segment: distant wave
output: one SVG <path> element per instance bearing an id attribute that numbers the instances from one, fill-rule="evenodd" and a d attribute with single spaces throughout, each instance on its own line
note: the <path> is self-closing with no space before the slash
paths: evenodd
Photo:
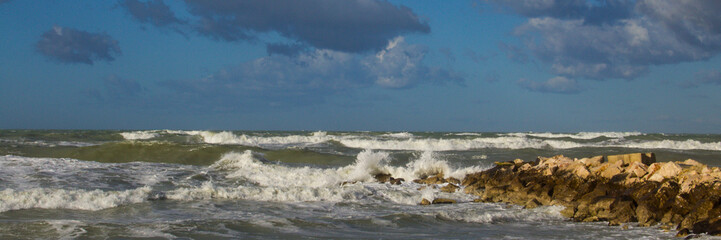
<path id="1" fill-rule="evenodd" d="M 361 149 L 395 150 L 434 151 L 454 151 L 495 148 L 500 149 L 566 149 L 586 147 L 597 148 L 609 147 L 626 148 L 652 149 L 693 150 L 704 150 L 721 151 L 721 142 L 701 142 L 693 139 L 683 140 L 633 140 L 624 137 L 644 135 L 638 132 L 585 132 L 574 134 L 536 133 L 509 133 L 494 137 L 458 138 L 434 138 L 426 137 L 420 138 L 404 133 L 376 137 L 365 135 L 331 135 L 324 132 L 316 132 L 306 135 L 270 136 L 252 136 L 244 134 L 239 135 L 229 132 L 190 131 L 181 133 L 201 136 L 206 143 L 217 144 L 229 144 L 269 148 L 279 148 L 291 146 L 305 146 L 335 141 L 347 147 Z M 576 139 L 581 140 L 592 140 L 601 137 L 605 137 L 610 139 L 589 142 L 585 141 L 573 141 Z M 564 140 L 559 138 L 570 138 L 574 140 Z M 387 136 L 393 136 L 390 140 Z"/>
<path id="2" fill-rule="evenodd" d="M 542 138 L 561 138 L 584 139 L 593 139 L 601 137 L 614 138 L 622 138 L 632 136 L 638 136 L 643 134 L 639 132 L 580 132 L 578 133 L 508 133 L 503 135 L 509 136 L 524 137 L 528 136 Z"/>

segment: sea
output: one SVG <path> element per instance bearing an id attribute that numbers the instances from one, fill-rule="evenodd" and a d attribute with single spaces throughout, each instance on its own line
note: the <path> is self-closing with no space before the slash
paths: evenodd
<path id="1" fill-rule="evenodd" d="M 508 204 L 474 202 L 475 197 L 462 192 L 446 193 L 411 181 L 422 176 L 439 173 L 461 179 L 467 174 L 494 167 L 494 162 L 520 159 L 531 161 L 541 156 L 563 155 L 574 158 L 638 152 L 655 152 L 658 161 L 682 161 L 690 158 L 714 167 L 721 167 L 721 135 L 620 132 L 541 133 L 531 132 L 499 133 L 457 132 L 344 132 L 322 131 L 198 131 L 176 130 L 115 131 L 106 130 L 0 130 L 0 239 L 673 239 L 676 232 L 631 224 L 609 227 L 607 222 L 579 223 L 560 216 L 561 206 L 548 206 L 530 209 Z M 377 182 L 373 176 L 380 172 L 407 180 L 399 185 Z M 424 199 L 449 198 L 457 200 L 457 204 L 423 206 L 418 204 Z"/>

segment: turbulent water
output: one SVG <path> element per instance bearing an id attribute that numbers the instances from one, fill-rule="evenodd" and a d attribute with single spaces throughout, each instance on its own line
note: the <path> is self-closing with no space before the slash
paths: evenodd
<path id="1" fill-rule="evenodd" d="M 150 131 L 112 131 L 0 130 L 0 239 L 71 239 L 76 238 L 169 239 L 306 238 L 467 239 L 527 238 L 540 239 L 646 239 L 673 238 L 674 232 L 631 226 L 626 230 L 603 223 L 575 223 L 563 218 L 557 205 L 529 210 L 510 205 L 472 202 L 473 196 L 461 193 L 445 193 L 407 181 L 400 185 L 379 184 L 371 177 L 379 172 L 410 180 L 436 172 L 461 179 L 465 174 L 489 168 L 494 162 L 517 159 L 532 160 L 539 156 L 565 155 L 571 157 L 583 157 L 634 152 L 655 152 L 659 161 L 673 161 L 691 158 L 712 166 L 721 166 L 721 135 L 651 134 L 632 132 L 532 133 L 354 132 L 256 132 L 158 130 Z M 422 198 L 432 199 L 437 197 L 457 199 L 459 204 L 418 206 Z"/>

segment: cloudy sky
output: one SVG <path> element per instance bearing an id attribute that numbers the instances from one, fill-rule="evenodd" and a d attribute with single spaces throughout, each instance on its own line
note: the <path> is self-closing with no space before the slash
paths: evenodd
<path id="1" fill-rule="evenodd" d="M 533 131 L 540 132 L 615 131 L 721 133 L 721 13 L 721 0 L 487 0 L 461 1 L 369 0 L 257 0 L 237 1 L 215 0 L 134 0 L 104 1 L 0 0 L 0 128 L 85 129 L 188 129 L 446 131 Z"/>

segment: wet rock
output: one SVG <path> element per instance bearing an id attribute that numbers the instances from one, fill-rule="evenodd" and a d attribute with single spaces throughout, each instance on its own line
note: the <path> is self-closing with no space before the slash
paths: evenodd
<path id="1" fill-rule="evenodd" d="M 428 185 L 433 184 L 441 184 L 446 183 L 446 179 L 443 178 L 443 174 L 439 174 L 431 176 L 413 180 L 413 182 L 421 184 L 426 184 Z"/>
<path id="2" fill-rule="evenodd" d="M 457 201 L 452 199 L 442 198 L 437 198 L 432 201 L 432 204 L 453 204 L 457 203 Z"/>
<path id="3" fill-rule="evenodd" d="M 406 179 L 400 178 L 392 178 L 391 176 L 391 180 L 390 178 L 389 183 L 393 184 L 394 185 L 398 185 L 402 184 L 405 180 Z"/>
<path id="4" fill-rule="evenodd" d="M 380 173 L 381 174 L 377 174 L 373 177 L 380 183 L 385 183 L 391 180 L 391 176 L 390 174 Z"/>
<path id="5" fill-rule="evenodd" d="M 440 191 L 445 192 L 452 193 L 456 192 L 459 188 L 458 186 L 449 183 L 445 186 L 440 188 Z"/>
<path id="6" fill-rule="evenodd" d="M 424 198 L 423 198 L 420 203 L 420 205 L 430 205 L 431 203 L 430 201 Z"/>

